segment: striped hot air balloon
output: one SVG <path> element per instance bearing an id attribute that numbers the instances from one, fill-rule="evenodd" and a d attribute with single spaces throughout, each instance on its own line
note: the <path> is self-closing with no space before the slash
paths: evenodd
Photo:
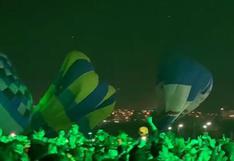
<path id="1" fill-rule="evenodd" d="M 164 62 L 162 64 L 159 71 L 157 87 L 157 92 L 163 94 L 164 105 L 164 111 L 160 118 L 156 118 L 156 123 L 160 129 L 166 129 L 167 126 L 175 121 L 178 117 L 186 114 L 192 111 L 198 107 L 209 95 L 212 89 L 213 85 L 213 78 L 211 72 L 202 65 L 191 59 L 187 57 L 183 56 L 177 56 L 179 55 L 170 57 Z"/>
<path id="2" fill-rule="evenodd" d="M 51 84 L 49 88 L 39 102 L 33 113 L 31 124 L 33 128 L 37 128 L 42 127 L 48 130 L 52 131 L 56 131 L 62 129 L 68 129 L 73 123 L 77 123 L 80 125 L 80 129 L 84 132 L 89 129 L 92 129 L 105 118 L 110 115 L 114 108 L 115 102 L 115 89 L 111 86 L 106 83 L 107 82 L 102 82 L 96 72 L 95 72 L 90 60 L 86 55 L 78 51 L 74 51 L 69 53 L 64 62 L 59 72 L 57 79 Z"/>
<path id="3" fill-rule="evenodd" d="M 23 131 L 29 125 L 30 113 L 32 106 L 33 103 L 32 96 L 29 91 L 27 87 L 21 82 L 17 76 L 15 71 L 12 66 L 12 65 L 7 56 L 1 53 L 0 56 L 0 128 L 7 134 L 13 131 L 19 133 Z"/>

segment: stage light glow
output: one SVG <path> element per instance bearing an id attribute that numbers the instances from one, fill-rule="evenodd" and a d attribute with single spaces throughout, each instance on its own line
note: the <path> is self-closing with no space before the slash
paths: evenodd
<path id="1" fill-rule="evenodd" d="M 10 135 L 11 137 L 15 137 L 16 136 L 15 132 L 11 132 Z"/>

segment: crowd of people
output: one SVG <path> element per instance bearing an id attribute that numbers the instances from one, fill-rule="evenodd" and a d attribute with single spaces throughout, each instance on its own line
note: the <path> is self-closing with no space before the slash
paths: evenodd
<path id="1" fill-rule="evenodd" d="M 116 136 L 111 135 L 100 128 L 93 136 L 90 132 L 88 136 L 83 135 L 79 130 L 79 125 L 73 124 L 69 131 L 60 130 L 56 137 L 47 137 L 45 131 L 41 129 L 28 136 L 11 133 L 10 135 L 3 135 L 2 129 L 0 132 L 0 160 L 3 161 L 77 161 L 234 161 L 234 141 L 224 136 L 218 139 L 213 138 L 207 133 L 202 134 L 196 138 L 186 138 L 180 137 L 170 131 L 164 132 L 159 132 L 157 128 L 152 121 L 152 117 L 148 117 L 147 120 L 149 127 L 143 126 L 138 129 L 139 137 L 137 138 L 133 138 L 123 131 Z"/>

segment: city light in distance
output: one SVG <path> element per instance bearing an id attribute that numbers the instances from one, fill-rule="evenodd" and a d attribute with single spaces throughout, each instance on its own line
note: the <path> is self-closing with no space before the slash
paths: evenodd
<path id="1" fill-rule="evenodd" d="M 169 125 L 168 130 L 172 130 L 172 127 L 170 126 Z"/>
<path id="2" fill-rule="evenodd" d="M 184 126 L 182 123 L 177 126 L 180 128 L 184 127 Z"/>
<path id="3" fill-rule="evenodd" d="M 206 123 L 207 126 L 209 126 L 213 123 L 209 121 L 209 122 Z"/>
<path id="4" fill-rule="evenodd" d="M 119 123 L 119 120 L 114 120 L 114 123 Z"/>
<path id="5" fill-rule="evenodd" d="M 203 128 L 206 129 L 207 127 L 207 125 L 203 125 Z"/>

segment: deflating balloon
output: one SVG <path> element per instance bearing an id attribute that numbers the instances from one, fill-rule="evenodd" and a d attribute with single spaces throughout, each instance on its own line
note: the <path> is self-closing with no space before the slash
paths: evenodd
<path id="1" fill-rule="evenodd" d="M 170 124 L 176 120 L 179 116 L 184 115 L 190 112 L 195 109 L 207 98 L 211 91 L 213 86 L 213 80 L 212 75 L 209 70 L 204 67 L 204 66 L 189 58 L 181 56 L 174 56 L 169 58 L 161 65 L 158 77 L 158 81 L 157 86 L 161 86 L 160 88 L 156 88 L 162 90 L 164 101 L 164 111 L 161 117 L 162 118 L 158 118 L 156 123 L 160 129 L 164 129 Z"/>
<path id="2" fill-rule="evenodd" d="M 64 62 L 59 72 L 57 79 L 51 84 L 49 88 L 39 102 L 33 114 L 32 121 L 31 125 L 35 128 L 43 127 L 51 130 L 56 131 L 62 129 L 66 129 L 70 128 L 71 124 L 77 123 L 81 126 L 80 128 L 81 130 L 92 129 L 105 118 L 110 115 L 113 110 L 115 103 L 115 89 L 111 86 L 106 83 L 101 81 L 94 69 L 89 58 L 84 54 L 78 51 L 74 51 L 69 53 Z"/>
<path id="3" fill-rule="evenodd" d="M 2 54 L 0 54 L 0 128 L 6 133 L 10 133 L 11 131 L 18 132 L 18 133 L 23 131 L 29 124 L 30 113 L 33 101 L 32 102 L 32 97 L 29 91 L 25 85 L 20 81 L 16 74 L 14 69 L 13 68 L 11 63 L 6 55 Z"/>

